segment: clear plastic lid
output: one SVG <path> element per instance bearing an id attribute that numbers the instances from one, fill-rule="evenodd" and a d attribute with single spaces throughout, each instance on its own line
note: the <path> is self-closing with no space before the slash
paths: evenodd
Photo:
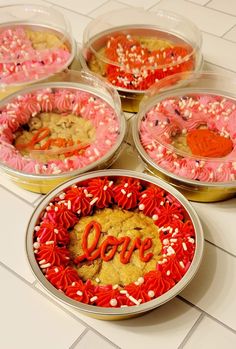
<path id="1" fill-rule="evenodd" d="M 160 168 L 175 176 L 185 177 L 186 179 L 207 182 L 227 182 L 236 180 L 236 80 L 231 76 L 222 76 L 218 74 L 205 72 L 200 74 L 191 73 L 186 81 L 186 74 L 180 74 L 163 80 L 151 88 L 141 104 L 134 136 L 138 149 L 146 153 L 145 157 L 150 159 Z M 170 87 L 174 80 L 178 88 L 174 89 Z"/>
<path id="2" fill-rule="evenodd" d="M 12 5 L 0 7 L 0 86 L 11 85 L 42 79 L 63 69 L 69 65 L 72 61 L 75 49 L 73 40 L 71 37 L 70 24 L 60 12 L 52 7 L 45 7 L 40 5 L 24 4 L 19 5 Z"/>
<path id="3" fill-rule="evenodd" d="M 19 172 L 29 174 L 46 176 L 51 175 L 57 175 L 61 176 L 65 173 L 71 174 L 88 170 L 106 161 L 117 152 L 124 138 L 126 129 L 124 116 L 121 112 L 120 100 L 116 91 L 109 85 L 84 72 L 76 72 L 69 71 L 54 76 L 49 82 L 25 89 L 18 93 L 12 95 L 0 103 L 0 160 L 3 167 L 12 169 L 15 174 Z"/>
<path id="4" fill-rule="evenodd" d="M 90 22 L 84 31 L 83 44 L 84 49 L 83 53 L 90 69 L 94 72 L 104 76 L 114 85 L 124 88 L 138 90 L 146 90 L 153 83 L 168 75 L 188 70 L 192 70 L 199 69 L 200 61 L 201 40 L 201 34 L 197 27 L 187 19 L 174 13 L 161 10 L 155 12 L 151 12 L 138 8 L 127 8 L 110 12 L 98 17 Z"/>

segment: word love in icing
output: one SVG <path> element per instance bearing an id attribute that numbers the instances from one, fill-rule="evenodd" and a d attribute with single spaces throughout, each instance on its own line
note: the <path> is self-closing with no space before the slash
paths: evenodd
<path id="1" fill-rule="evenodd" d="M 118 246 L 122 245 L 121 250 L 119 254 L 121 263 L 126 264 L 130 261 L 132 254 L 134 250 L 139 249 L 139 257 L 141 261 L 146 262 L 150 261 L 154 254 L 146 251 L 152 247 L 152 238 L 146 238 L 142 241 L 137 236 L 132 243 L 130 237 L 127 236 L 119 238 L 110 235 L 103 241 L 98 248 L 98 244 L 101 234 L 101 225 L 95 221 L 91 221 L 85 228 L 84 232 L 82 236 L 82 243 L 81 243 L 84 254 L 80 255 L 75 258 L 74 263 L 77 264 L 85 260 L 91 261 L 100 258 L 104 261 L 108 261 L 112 259 L 117 251 Z M 94 239 L 89 247 L 88 245 L 88 239 L 93 230 L 95 231 Z M 128 248 L 131 243 L 129 250 Z"/>
<path id="2" fill-rule="evenodd" d="M 31 140 L 27 143 L 23 144 L 17 144 L 16 147 L 17 149 L 21 149 L 42 150 L 48 150 L 53 146 L 61 148 L 71 147 L 74 146 L 74 142 L 72 139 L 58 138 L 48 138 L 44 144 L 40 146 L 40 142 L 50 136 L 51 132 L 49 128 L 45 127 L 44 128 L 40 128 L 33 136 Z M 87 145 L 80 145 L 78 140 L 78 145 L 75 150 L 76 150 L 77 152 L 85 149 L 89 146 Z M 71 156 L 71 153 L 68 153 L 67 156 Z"/>

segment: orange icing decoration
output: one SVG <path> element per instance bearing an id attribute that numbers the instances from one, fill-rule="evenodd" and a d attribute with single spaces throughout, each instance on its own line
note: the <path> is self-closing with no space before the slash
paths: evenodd
<path id="1" fill-rule="evenodd" d="M 208 157 L 223 157 L 230 153 L 233 148 L 233 144 L 232 140 L 219 135 L 207 129 L 198 129 L 190 131 L 187 135 L 187 143 L 193 155 Z"/>
<path id="2" fill-rule="evenodd" d="M 140 238 L 135 238 L 131 245 L 132 246 L 128 249 L 131 241 L 130 237 L 122 237 L 119 239 L 113 236 L 108 236 L 102 243 L 99 247 L 97 247 L 101 234 L 101 227 L 99 223 L 95 221 L 91 221 L 85 228 L 82 238 L 82 248 L 85 253 L 75 258 L 74 263 L 77 264 L 86 259 L 90 261 L 97 259 L 99 257 L 106 262 L 113 259 L 119 245 L 123 245 L 120 254 L 120 259 L 121 263 L 126 264 L 130 261 L 132 254 L 135 249 L 139 249 L 139 257 L 142 262 L 147 262 L 153 257 L 153 253 L 149 253 L 145 254 L 147 250 L 151 248 L 152 244 L 152 238 L 145 238 L 142 242 Z M 95 234 L 94 238 L 90 247 L 88 247 L 88 237 L 94 228 Z M 108 247 L 110 247 L 109 251 L 107 253 Z"/>

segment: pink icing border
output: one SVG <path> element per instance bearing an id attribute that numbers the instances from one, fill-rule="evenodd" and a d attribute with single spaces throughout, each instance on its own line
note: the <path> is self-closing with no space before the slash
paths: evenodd
<path id="1" fill-rule="evenodd" d="M 71 56 L 71 52 L 69 52 L 63 48 L 57 48 L 57 47 L 49 49 L 39 50 L 34 49 L 31 41 L 27 38 L 25 30 L 19 24 L 19 26 L 6 29 L 0 33 L 0 58 L 1 62 L 0 67 L 0 82 L 4 84 L 12 84 L 36 80 L 44 78 L 57 72 L 64 68 Z"/>
<path id="2" fill-rule="evenodd" d="M 223 182 L 236 180 L 236 102 L 221 96 L 207 95 L 200 94 L 196 96 L 187 96 L 168 98 L 162 101 L 155 106 L 151 108 L 141 120 L 139 133 L 141 143 L 147 153 L 156 164 L 168 171 L 182 177 L 203 182 Z M 208 129 L 216 132 L 223 136 L 230 138 L 233 142 L 234 147 L 231 153 L 221 160 L 212 158 L 196 158 L 181 154 L 171 146 L 172 136 L 180 132 L 185 133 L 189 130 L 195 129 L 202 124 L 207 125 Z"/>
<path id="3" fill-rule="evenodd" d="M 0 161 L 6 165 L 14 169 L 19 170 L 25 173 L 42 174 L 46 175 L 53 174 L 58 174 L 83 168 L 88 165 L 102 158 L 113 146 L 117 140 L 119 132 L 119 123 L 118 118 L 111 106 L 103 100 L 88 92 L 77 90 L 63 88 L 47 89 L 40 89 L 24 95 L 20 95 L 9 102 L 1 108 L 0 115 Z M 15 131 L 22 125 L 28 122 L 30 118 L 35 116 L 40 112 L 53 112 L 61 113 L 63 118 L 71 112 L 75 115 L 79 115 L 92 123 L 96 130 L 96 139 L 85 151 L 82 155 L 74 155 L 63 160 L 51 160 L 46 163 L 41 162 L 22 155 L 13 145 Z"/>

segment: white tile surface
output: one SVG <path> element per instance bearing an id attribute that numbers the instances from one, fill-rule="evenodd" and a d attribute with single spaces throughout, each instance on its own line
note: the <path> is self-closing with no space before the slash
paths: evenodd
<path id="1" fill-rule="evenodd" d="M 182 296 L 192 303 L 196 305 L 228 326 L 236 330 L 236 319 L 235 315 L 236 311 L 236 300 L 235 296 L 236 290 L 236 258 L 207 243 L 205 245 L 204 257 L 198 273 L 190 284 L 182 293 Z M 226 221 L 225 224 L 227 226 Z"/>
<path id="2" fill-rule="evenodd" d="M 124 9 L 129 6 L 128 2 L 127 4 L 112 0 L 111 0 L 107 2 L 106 2 L 101 6 L 93 11 L 89 13 L 89 17 L 90 16 L 94 18 L 103 14 L 107 12 L 114 11 L 112 10 Z"/>
<path id="3" fill-rule="evenodd" d="M 210 318 L 205 316 L 200 323 L 192 335 L 183 348 L 186 349 L 197 349 L 201 348 L 203 349 L 207 348 L 222 349 L 222 348 L 233 349 L 236 347 L 236 334 L 231 331 Z"/>
<path id="4" fill-rule="evenodd" d="M 213 8 L 220 11 L 231 14 L 236 16 L 236 4 L 235 0 L 228 0 L 224 1 L 220 0 L 211 0 L 207 5 L 207 7 Z"/>
<path id="5" fill-rule="evenodd" d="M 209 0 L 186 0 L 188 1 L 196 4 L 201 5 L 203 6 L 209 2 Z"/>
<path id="6" fill-rule="evenodd" d="M 0 211 L 1 233 L 0 261 L 29 282 L 23 282 L 8 270 L 0 267 L 1 286 L 0 291 L 1 322 L 0 348 L 7 349 L 23 348 L 28 349 L 46 348 L 67 349 L 76 341 L 75 349 L 95 348 L 100 349 L 111 349 L 117 346 L 123 349 L 143 348 L 150 347 L 156 348 L 162 347 L 173 349 L 183 348 L 192 349 L 209 349 L 236 348 L 235 335 L 226 326 L 236 329 L 236 258 L 211 244 L 206 243 L 205 255 L 199 273 L 182 294 L 191 304 L 187 304 L 179 299 L 175 299 L 162 307 L 139 318 L 120 322 L 106 322 L 88 318 L 74 311 L 71 317 L 59 307 L 33 289 L 28 283 L 32 283 L 35 279 L 31 272 L 26 259 L 24 247 L 25 229 L 33 208 L 32 203 L 37 204 L 42 196 L 25 191 L 0 175 Z M 203 65 L 205 69 L 229 75 L 231 69 L 236 77 L 236 2 L 232 0 L 174 0 L 120 0 L 93 0 L 87 1 L 66 0 L 36 0 L 32 2 L 57 7 L 68 19 L 72 28 L 72 33 L 77 42 L 82 42 L 83 30 L 92 18 L 108 11 L 132 5 L 147 8 L 162 8 L 177 12 L 195 22 L 203 32 L 203 53 L 207 62 Z M 232 254 L 236 253 L 235 222 L 236 199 L 213 204 L 194 204 L 203 223 L 206 239 Z M 140 171 L 144 171 L 144 166 L 131 146 L 125 145 L 124 151 L 113 167 Z M 191 303 L 210 314 L 212 319 L 205 314 L 203 319 L 191 330 L 201 313 Z M 0 0 L 0 5 L 24 2 L 24 0 Z M 126 113 L 126 120 L 133 118 L 133 114 Z M 132 143 L 130 129 L 127 142 Z M 79 338 L 85 328 L 87 332 Z M 102 335 L 95 333 L 91 326 Z M 182 346 L 182 341 L 187 342 Z M 80 319 L 87 323 L 88 327 Z"/>
<path id="7" fill-rule="evenodd" d="M 21 200 L 14 196 L 3 188 L 0 186 L 0 207 L 1 227 L 0 234 L 1 238 L 0 251 L 0 261 L 1 261 L 30 282 L 33 282 L 35 278 L 31 272 L 26 259 L 25 248 L 24 244 L 25 240 L 25 231 L 27 223 L 33 211 L 33 207 L 32 207 Z"/>
<path id="8" fill-rule="evenodd" d="M 176 12 L 186 17 L 191 20 L 202 30 L 215 35 L 221 36 L 235 24 L 236 24 L 236 18 L 232 16 L 204 7 L 204 8 L 195 4 L 188 2 L 184 0 L 174 0 L 176 1 L 168 0 L 162 0 L 159 4 L 152 9 L 153 10 L 160 8 Z"/>
<path id="9" fill-rule="evenodd" d="M 236 26 L 233 27 L 233 28 L 224 35 L 224 38 L 231 41 L 236 42 Z"/>
<path id="10" fill-rule="evenodd" d="M 60 349 L 69 348 L 80 334 L 83 332 L 84 328 L 81 324 L 59 309 L 43 296 L 20 280 L 4 268 L 0 266 L 0 275 L 1 283 L 0 298 L 1 318 L 2 316 L 1 326 L 0 347 L 3 349 L 14 349 L 18 348 L 31 349 L 53 348 Z"/>
<path id="11" fill-rule="evenodd" d="M 112 349 L 116 348 L 116 347 L 97 334 L 92 331 L 88 331 L 77 344 L 74 348 L 75 349 L 90 349 L 94 348 L 99 349 Z"/>
<path id="12" fill-rule="evenodd" d="M 59 6 L 62 6 L 63 8 L 67 8 L 70 10 L 71 10 L 75 11 L 79 13 L 86 14 L 98 7 L 102 5 L 102 4 L 106 2 L 106 0 L 81 1 L 69 0 L 49 0 L 48 2 L 54 3 Z"/>
<path id="13" fill-rule="evenodd" d="M 236 199 L 233 199 L 226 202 L 213 203 L 212 205 L 201 203 L 193 203 L 193 205 L 202 220 L 205 238 L 211 242 L 230 252 L 236 256 L 236 236 L 235 232 L 236 214 Z M 227 220 L 227 225 L 225 223 Z"/>
<path id="14" fill-rule="evenodd" d="M 158 347 L 165 347 L 165 349 L 177 349 L 189 331 L 198 319 L 201 314 L 198 310 L 188 305 L 184 302 L 176 298 L 160 307 L 142 316 L 137 318 L 119 321 L 106 321 L 98 320 L 88 317 L 69 307 L 62 304 L 77 317 L 99 332 L 104 334 L 104 336 L 123 349 L 133 349 L 135 344 L 135 349 L 141 349 L 156 346 L 158 342 Z M 39 283 L 35 286 L 41 290 L 41 291 L 46 292 Z"/>
<path id="15" fill-rule="evenodd" d="M 13 193 L 18 196 L 31 203 L 35 202 L 40 196 L 40 194 L 35 193 L 27 191 L 23 189 L 18 186 L 13 182 L 6 177 L 5 175 L 0 172 L 0 184 Z"/>
<path id="16" fill-rule="evenodd" d="M 218 65 L 224 68 L 229 69 L 235 72 L 236 72 L 235 55 L 236 57 L 236 45 L 232 42 L 230 42 L 212 35 L 211 34 L 203 33 L 203 51 L 204 59 L 211 63 Z"/>

